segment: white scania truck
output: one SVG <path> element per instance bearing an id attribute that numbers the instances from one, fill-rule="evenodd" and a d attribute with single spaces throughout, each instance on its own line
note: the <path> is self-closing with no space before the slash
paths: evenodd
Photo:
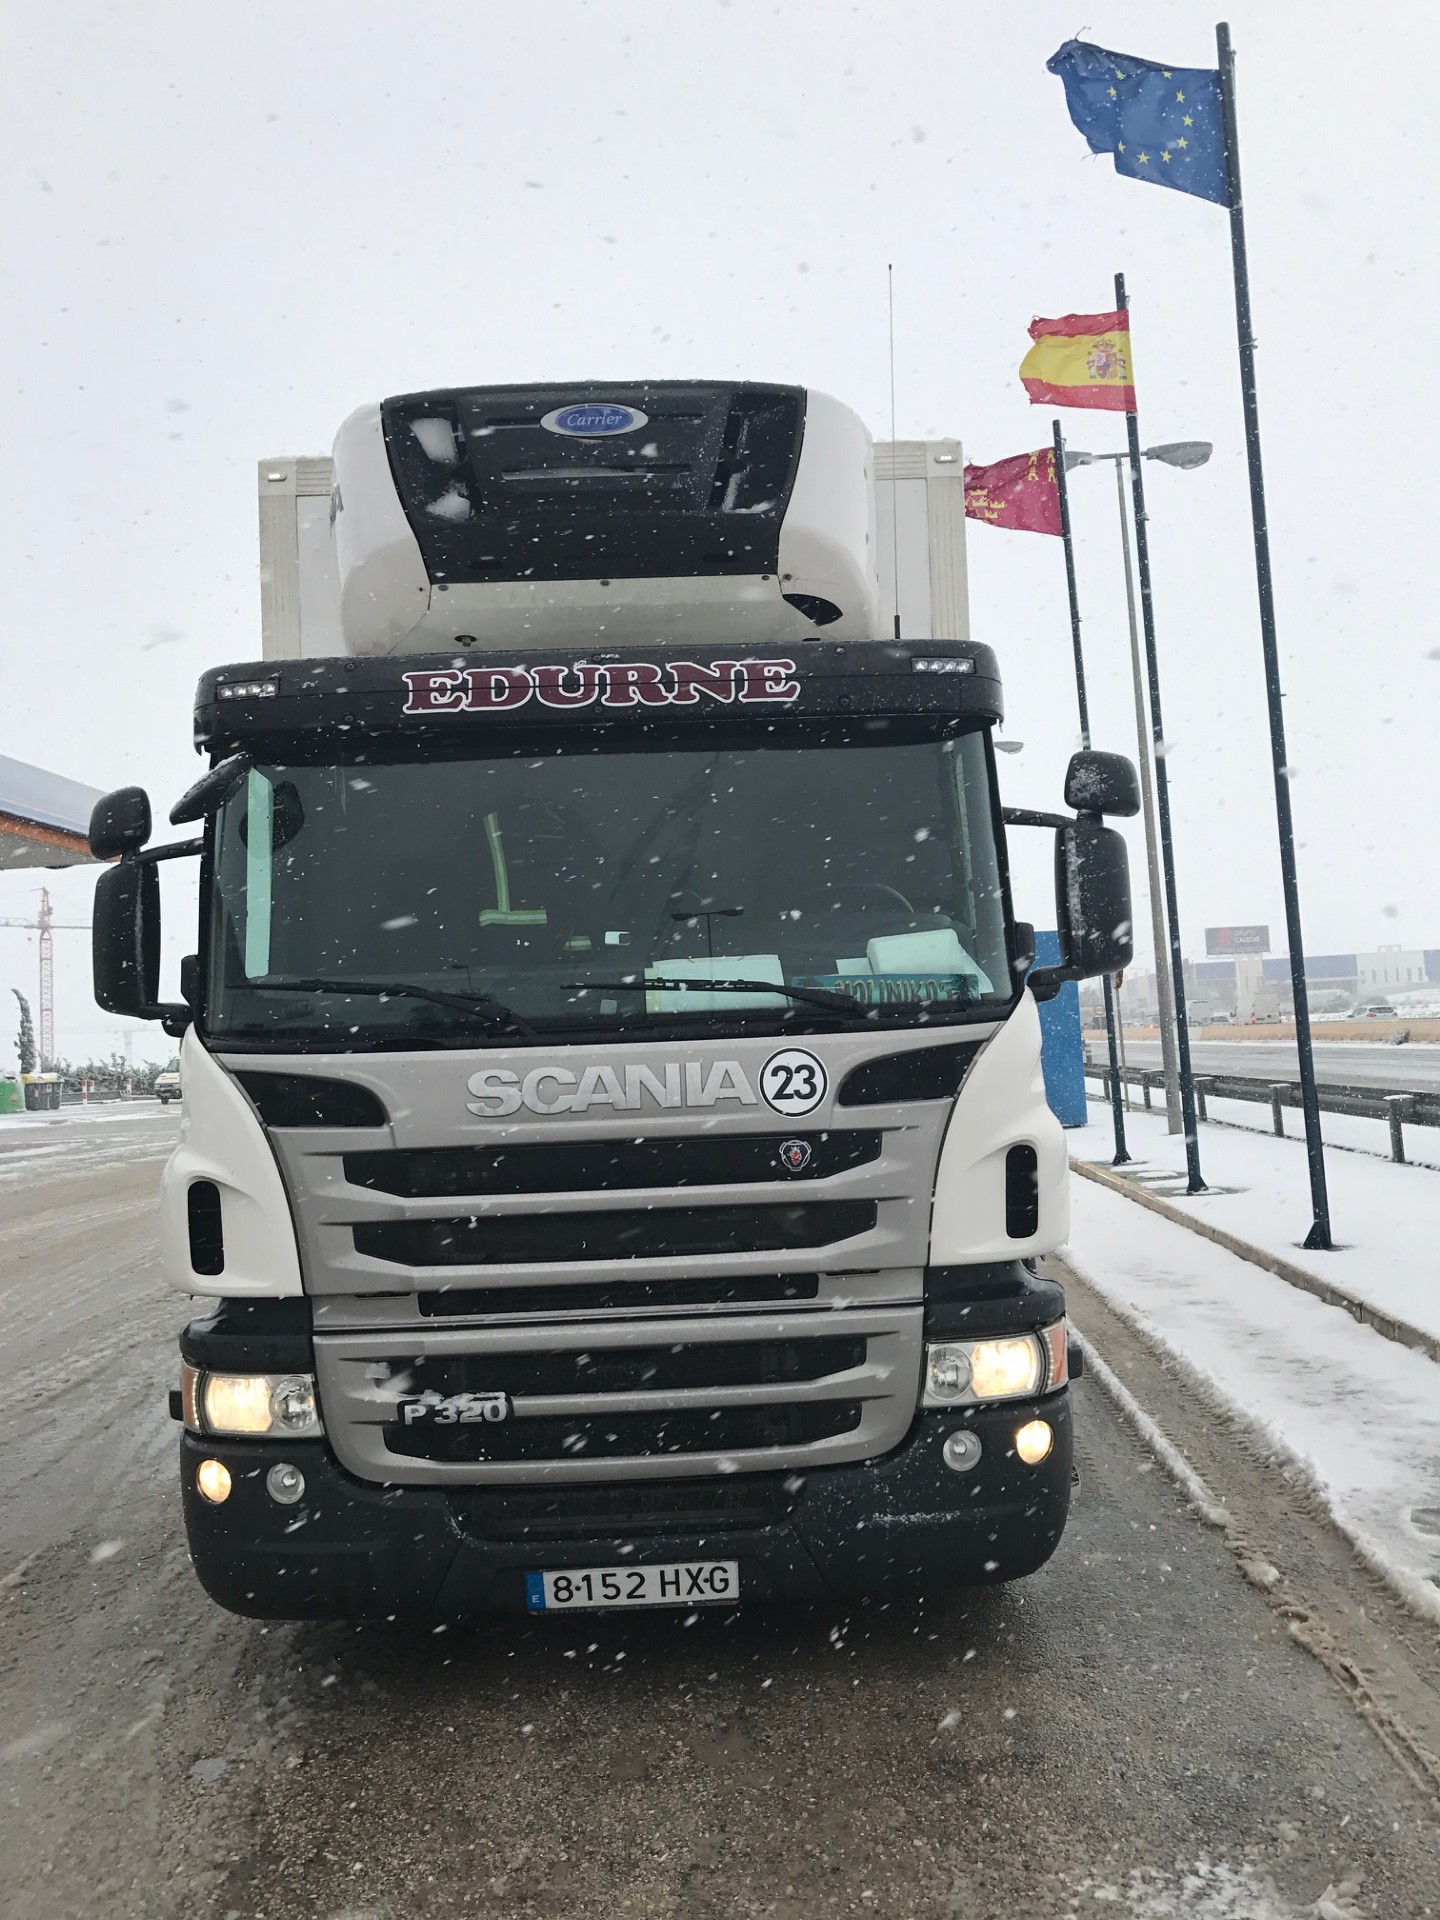
<path id="1" fill-rule="evenodd" d="M 170 814 L 196 836 L 154 848 L 144 792 L 112 793 L 94 814 L 96 998 L 181 1035 L 186 1117 L 162 1190 L 164 1266 L 176 1287 L 213 1303 L 181 1336 L 182 1500 L 196 1572 L 221 1604 L 251 1616 L 460 1617 L 485 1611 L 810 1598 L 1023 1576 L 1053 1553 L 1068 1514 L 1072 1445 L 1064 1297 L 1034 1266 L 1067 1232 L 1067 1155 L 1043 1093 L 1036 999 L 1130 957 L 1125 845 L 1101 817 L 1136 810 L 1134 772 L 1117 755 L 1077 754 L 1065 781 L 1066 815 L 1002 812 L 991 736 L 1003 712 L 995 654 L 966 636 L 962 462 L 955 442 L 874 448 L 858 417 L 824 394 L 779 385 L 659 383 L 428 391 L 362 409 L 341 428 L 332 457 L 260 467 L 265 658 L 203 675 L 194 726 L 209 769 Z M 1006 822 L 1054 830 L 1061 965 L 1035 971 L 1030 928 L 1011 914 Z M 175 1002 L 159 1000 L 158 861 L 199 857 L 200 923 Z"/>

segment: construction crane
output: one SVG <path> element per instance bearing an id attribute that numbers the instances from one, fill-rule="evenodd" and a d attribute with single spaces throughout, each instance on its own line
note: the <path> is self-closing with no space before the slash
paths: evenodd
<path id="1" fill-rule="evenodd" d="M 54 921 L 52 903 L 47 888 L 41 887 L 40 905 L 35 921 L 7 918 L 0 919 L 0 927 L 23 929 L 39 934 L 39 1049 L 41 1070 L 49 1070 L 55 1057 L 53 986 L 53 930 L 90 930 L 90 923 L 60 923 Z"/>

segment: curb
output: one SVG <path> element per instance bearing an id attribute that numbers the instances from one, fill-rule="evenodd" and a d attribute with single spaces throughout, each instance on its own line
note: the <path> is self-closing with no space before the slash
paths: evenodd
<path id="1" fill-rule="evenodd" d="M 1090 1163 L 1071 1158 L 1070 1169 L 1218 1245 L 1242 1259 L 1340 1309 L 1389 1340 L 1423 1354 L 1440 1364 L 1440 1338 L 1389 1314 L 1284 1257 L 1272 1253 L 1198 1218 L 1163 1198 L 1137 1187 L 1134 1183 Z"/>

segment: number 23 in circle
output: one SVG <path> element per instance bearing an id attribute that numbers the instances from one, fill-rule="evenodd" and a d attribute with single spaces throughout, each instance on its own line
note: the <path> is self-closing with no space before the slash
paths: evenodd
<path id="1" fill-rule="evenodd" d="M 787 1048 L 774 1053 L 766 1061 L 760 1073 L 760 1090 L 765 1101 L 776 1111 L 787 1116 L 805 1115 L 818 1107 L 826 1095 L 828 1084 L 825 1068 L 816 1056 L 803 1048 Z"/>

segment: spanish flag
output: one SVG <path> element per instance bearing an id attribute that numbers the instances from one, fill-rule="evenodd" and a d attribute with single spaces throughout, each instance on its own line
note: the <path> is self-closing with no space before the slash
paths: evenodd
<path id="1" fill-rule="evenodd" d="M 1136 410 L 1128 309 L 1110 313 L 1069 315 L 1054 319 L 1036 318 L 1028 329 L 1034 344 L 1021 363 L 1020 376 L 1032 403 L 1128 412 Z"/>

